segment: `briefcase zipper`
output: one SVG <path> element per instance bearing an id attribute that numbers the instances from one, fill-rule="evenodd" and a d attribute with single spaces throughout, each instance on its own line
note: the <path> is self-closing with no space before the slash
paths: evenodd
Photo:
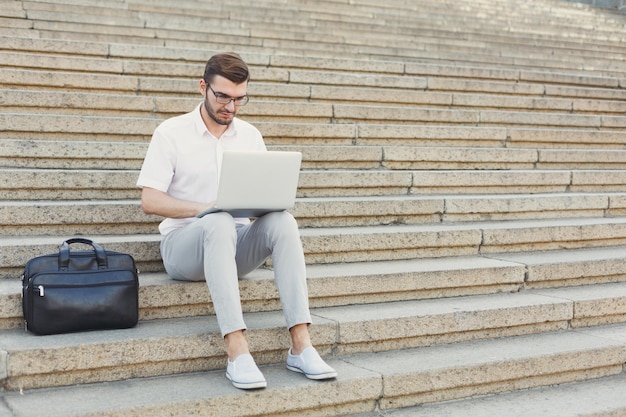
<path id="1" fill-rule="evenodd" d="M 107 282 L 105 283 L 98 283 L 94 284 L 77 286 L 72 284 L 66 285 L 51 285 L 48 287 L 57 288 L 74 288 L 78 287 L 87 288 L 91 287 L 93 288 L 97 287 L 108 286 L 112 283 Z M 40 297 L 44 297 L 45 291 L 44 285 L 39 285 L 33 288 L 33 290 L 38 293 Z M 132 286 L 136 284 L 132 282 L 119 282 L 118 285 L 125 285 Z"/>

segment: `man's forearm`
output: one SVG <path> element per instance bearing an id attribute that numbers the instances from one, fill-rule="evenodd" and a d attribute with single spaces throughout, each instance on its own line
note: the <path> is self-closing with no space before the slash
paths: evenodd
<path id="1" fill-rule="evenodd" d="M 147 214 L 152 214 L 172 218 L 184 218 L 193 217 L 215 204 L 210 204 L 181 200 L 172 197 L 161 191 L 148 187 L 144 187 L 141 196 L 142 209 Z"/>

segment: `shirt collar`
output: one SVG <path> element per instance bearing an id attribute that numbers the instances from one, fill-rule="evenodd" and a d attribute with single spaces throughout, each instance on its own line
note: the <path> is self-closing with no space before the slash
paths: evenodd
<path id="1" fill-rule="evenodd" d="M 196 130 L 199 136 L 202 136 L 205 132 L 213 136 L 208 130 L 202 118 L 200 111 L 202 105 L 202 101 L 195 109 L 193 112 L 193 118 Z M 222 137 L 232 137 L 236 136 L 237 130 L 236 131 L 237 118 L 234 118 L 232 123 L 228 126 L 227 130 L 223 133 Z"/>

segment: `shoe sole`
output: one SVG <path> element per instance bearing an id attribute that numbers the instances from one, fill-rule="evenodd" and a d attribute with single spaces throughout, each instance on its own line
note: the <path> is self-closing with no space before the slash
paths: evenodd
<path id="1" fill-rule="evenodd" d="M 267 382 L 265 381 L 261 381 L 248 383 L 244 383 L 238 382 L 233 380 L 228 373 L 224 374 L 226 375 L 227 379 L 229 379 L 234 387 L 245 390 L 254 389 L 266 388 L 267 386 Z"/>
<path id="2" fill-rule="evenodd" d="M 308 379 L 315 380 L 320 380 L 336 378 L 337 376 L 337 372 L 330 372 L 319 374 L 308 374 L 299 368 L 288 365 L 287 364 L 287 369 L 305 375 Z"/>

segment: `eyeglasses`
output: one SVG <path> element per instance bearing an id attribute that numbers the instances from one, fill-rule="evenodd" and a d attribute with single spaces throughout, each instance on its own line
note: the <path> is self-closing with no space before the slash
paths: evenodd
<path id="1" fill-rule="evenodd" d="M 217 103 L 225 105 L 229 104 L 231 101 L 234 102 L 235 106 L 243 106 L 247 104 L 249 100 L 249 96 L 245 95 L 240 97 L 231 97 L 222 93 L 216 92 L 213 90 L 211 86 L 207 84 L 208 87 L 214 95 Z"/>

